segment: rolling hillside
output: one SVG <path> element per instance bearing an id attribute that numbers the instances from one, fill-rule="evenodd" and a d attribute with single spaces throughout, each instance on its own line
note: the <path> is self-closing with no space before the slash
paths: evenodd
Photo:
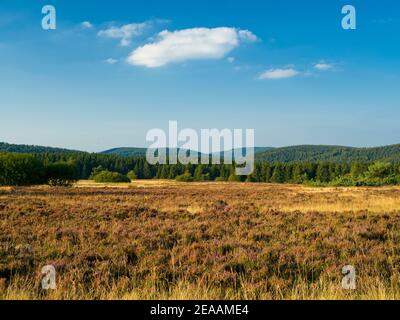
<path id="1" fill-rule="evenodd" d="M 255 152 L 256 160 L 260 161 L 277 162 L 306 161 L 320 161 L 343 162 L 361 161 L 366 162 L 378 160 L 386 160 L 400 162 L 400 144 L 387 146 L 370 148 L 360 148 L 340 146 L 308 145 L 285 147 L 281 148 L 259 147 L 255 148 Z M 85 153 L 80 151 L 58 148 L 38 146 L 9 144 L 0 142 L 0 152 L 32 153 L 39 154 L 47 153 L 52 154 L 62 154 Z M 146 152 L 146 148 L 113 148 L 99 153 L 105 155 L 112 155 L 126 157 L 138 157 L 145 156 Z"/>
<path id="2" fill-rule="evenodd" d="M 41 154 L 45 153 L 54 154 L 65 154 L 78 153 L 82 151 L 65 149 L 63 148 L 58 148 L 41 146 L 29 145 L 9 144 L 4 142 L 0 142 L 0 152 L 5 152 L 24 153 L 28 153 Z"/>
<path id="3" fill-rule="evenodd" d="M 126 156 L 145 156 L 146 154 L 146 148 L 140 148 L 126 147 L 122 147 L 120 148 L 115 148 L 101 152 L 101 154 L 113 155 Z"/>
<path id="4" fill-rule="evenodd" d="M 362 161 L 366 162 L 378 160 L 400 161 L 400 144 L 387 146 L 370 148 L 359 148 L 339 146 L 307 145 L 278 148 L 259 153 L 256 154 L 256 159 L 260 161 L 262 160 L 270 162 L 280 162 L 303 161 L 322 161 L 343 162 Z"/>
<path id="5" fill-rule="evenodd" d="M 146 154 L 146 148 L 123 147 L 122 147 L 120 148 L 115 148 L 101 152 L 101 154 L 117 155 L 124 156 L 145 156 Z M 256 154 L 265 151 L 274 149 L 275 148 L 267 147 L 255 147 L 255 152 Z M 167 147 L 167 153 L 169 149 Z"/>

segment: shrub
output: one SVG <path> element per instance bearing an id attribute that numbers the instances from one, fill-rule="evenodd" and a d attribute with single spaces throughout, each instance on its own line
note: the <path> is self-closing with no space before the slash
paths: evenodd
<path id="1" fill-rule="evenodd" d="M 383 179 L 387 177 L 391 174 L 391 165 L 390 163 L 382 162 L 376 162 L 368 167 L 368 171 L 366 172 L 365 177 L 368 179 Z"/>
<path id="2" fill-rule="evenodd" d="M 8 185 L 12 186 L 40 184 L 45 183 L 45 169 L 43 163 L 32 155 L 25 154 L 7 153 L 0 153 L 0 185 Z"/>
<path id="3" fill-rule="evenodd" d="M 183 182 L 193 182 L 194 180 L 194 179 L 191 175 L 191 174 L 187 172 L 182 175 L 180 175 L 176 177 L 176 181 Z"/>
<path id="4" fill-rule="evenodd" d="M 52 186 L 69 186 L 78 179 L 78 173 L 76 164 L 73 162 L 67 162 L 62 161 L 58 162 L 52 163 L 46 165 L 46 176 L 48 184 Z"/>
<path id="5" fill-rule="evenodd" d="M 128 172 L 127 177 L 132 181 L 137 179 L 137 175 L 136 175 L 135 171 L 132 170 Z"/>
<path id="6" fill-rule="evenodd" d="M 94 175 L 95 176 L 103 171 L 107 170 L 102 166 L 101 165 L 95 168 L 93 168 L 92 172 L 89 178 L 89 180 L 93 180 L 94 179 Z"/>
<path id="7" fill-rule="evenodd" d="M 121 183 L 130 182 L 130 180 L 127 176 L 117 172 L 113 172 L 106 170 L 104 170 L 96 175 L 95 177 L 94 175 L 94 181 L 98 183 Z"/>
<path id="8" fill-rule="evenodd" d="M 216 176 L 215 181 L 220 182 L 227 181 L 223 178 L 225 177 L 217 177 Z"/>
<path id="9" fill-rule="evenodd" d="M 228 181 L 233 182 L 239 182 L 241 181 L 239 176 L 235 175 L 236 174 L 231 174 L 228 179 Z"/>
<path id="10" fill-rule="evenodd" d="M 347 187 L 356 186 L 357 184 L 357 182 L 349 175 L 345 176 L 339 177 L 330 183 L 330 185 L 335 186 L 343 186 Z"/>

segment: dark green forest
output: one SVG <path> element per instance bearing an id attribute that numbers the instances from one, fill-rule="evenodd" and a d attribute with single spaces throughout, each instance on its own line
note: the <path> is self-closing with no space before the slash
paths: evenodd
<path id="1" fill-rule="evenodd" d="M 260 161 L 277 162 L 308 161 L 326 161 L 344 163 L 348 163 L 356 161 L 363 162 L 382 160 L 398 162 L 400 161 L 400 144 L 381 147 L 367 148 L 358 148 L 338 146 L 323 146 L 309 145 L 288 147 L 271 149 L 264 152 L 256 153 L 256 159 Z"/>
<path id="2" fill-rule="evenodd" d="M 347 163 L 343 163 L 328 161 L 307 161 L 277 162 L 257 161 L 253 174 L 249 176 L 235 176 L 235 165 L 191 165 L 184 165 L 180 164 L 172 165 L 149 165 L 144 157 L 126 157 L 114 155 L 79 153 L 42 153 L 32 154 L 0 153 L 0 185 L 27 185 L 47 183 L 53 185 L 68 185 L 79 179 L 92 179 L 99 182 L 113 182 L 123 182 L 135 179 L 175 179 L 179 181 L 227 181 L 289 183 L 314 185 L 353 186 L 366 186 L 395 185 L 400 183 L 400 162 L 374 161 L 365 162 L 355 161 Z"/>
<path id="3" fill-rule="evenodd" d="M 284 162 L 282 163 L 301 161 L 326 161 L 338 163 L 365 162 L 370 162 L 380 160 L 392 162 L 400 162 L 400 144 L 387 146 L 370 148 L 359 148 L 339 146 L 309 145 L 286 147 L 281 148 L 255 147 L 255 157 L 257 161 L 265 161 L 273 163 L 278 162 Z M 77 151 L 64 149 L 38 146 L 21 145 L 9 144 L 0 142 L 0 152 L 6 152 L 29 153 L 42 154 L 46 153 L 53 154 L 63 154 L 86 153 Z M 116 148 L 101 152 L 100 154 L 117 156 L 132 157 L 144 157 L 146 152 L 146 148 Z"/>

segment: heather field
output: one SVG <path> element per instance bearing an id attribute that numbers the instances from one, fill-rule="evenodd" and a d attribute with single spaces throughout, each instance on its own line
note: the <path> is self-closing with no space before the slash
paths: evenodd
<path id="1" fill-rule="evenodd" d="M 180 183 L 172 181 L 144 181 L 115 185 L 82 181 L 71 187 L 0 187 L 0 299 L 400 299 L 400 187 L 363 188 L 314 188 L 305 186 L 243 183 Z M 56 270 L 56 290 L 41 289 L 41 267 L 53 264 Z M 346 265 L 355 266 L 357 275 L 355 290 L 344 290 L 341 285 L 342 269 Z"/>

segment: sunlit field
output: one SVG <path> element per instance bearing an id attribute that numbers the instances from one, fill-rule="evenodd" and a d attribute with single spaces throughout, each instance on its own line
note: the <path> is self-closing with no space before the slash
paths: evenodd
<path id="1" fill-rule="evenodd" d="M 364 188 L 313 188 L 304 186 L 239 183 L 186 183 L 152 180 L 121 184 L 97 184 L 82 180 L 71 188 L 55 187 L 12 187 L 0 188 L 0 299 L 400 299 L 400 187 Z M 54 264 L 56 273 L 56 290 L 42 290 L 41 285 L 41 267 Z M 342 268 L 345 264 L 355 266 L 357 275 L 355 291 L 342 289 Z"/>

